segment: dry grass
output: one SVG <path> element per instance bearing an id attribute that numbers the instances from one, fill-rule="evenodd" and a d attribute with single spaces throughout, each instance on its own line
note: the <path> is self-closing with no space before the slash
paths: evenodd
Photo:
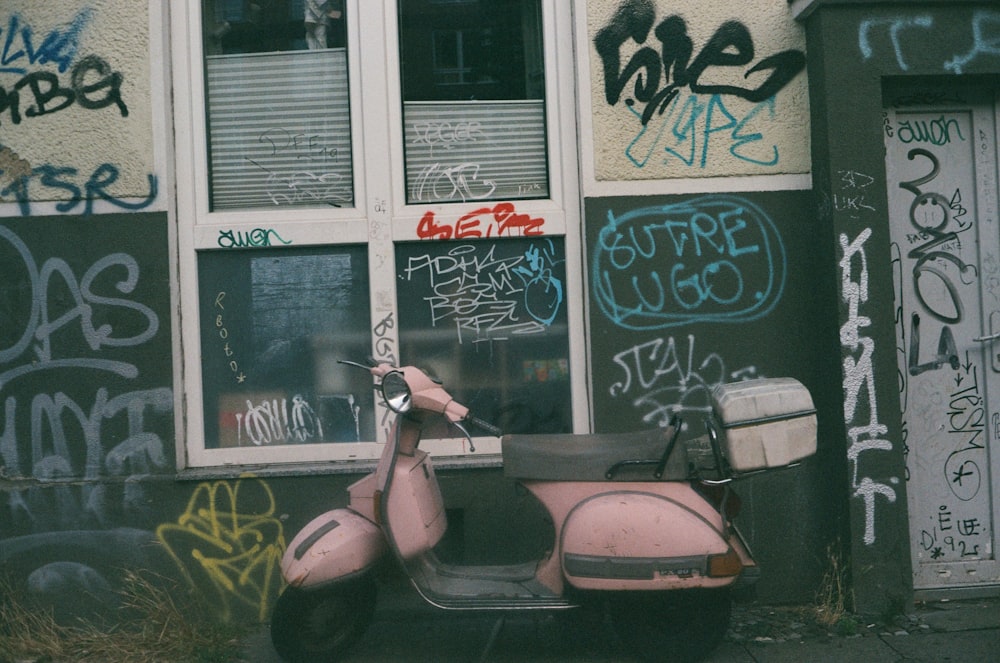
<path id="1" fill-rule="evenodd" d="M 852 635 L 859 625 L 851 612 L 852 600 L 847 567 L 842 559 L 839 546 L 832 543 L 827 549 L 829 565 L 818 588 L 814 605 L 814 615 L 817 623 L 826 628 L 837 632 L 842 635 Z"/>
<path id="2" fill-rule="evenodd" d="M 174 596 L 186 596 L 186 591 L 168 587 L 166 579 L 127 571 L 121 595 L 120 619 L 112 625 L 83 621 L 68 625 L 58 623 L 50 612 L 29 608 L 24 596 L 13 590 L 10 582 L 0 583 L 0 662 L 62 662 L 145 663 L 150 662 L 219 663 L 236 660 L 238 627 L 215 624 L 193 601 L 178 602 Z"/>

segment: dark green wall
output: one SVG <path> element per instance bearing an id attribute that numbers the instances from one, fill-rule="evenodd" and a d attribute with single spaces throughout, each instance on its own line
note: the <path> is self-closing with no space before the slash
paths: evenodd
<path id="1" fill-rule="evenodd" d="M 665 424 L 673 412 L 679 411 L 687 424 L 685 435 L 700 435 L 714 385 L 759 377 L 794 377 L 808 386 L 818 407 L 821 429 L 818 453 L 800 468 L 740 480 L 735 487 L 745 502 L 738 522 L 761 564 L 763 576 L 756 595 L 765 601 L 810 601 L 827 567 L 827 549 L 844 533 L 846 496 L 842 441 L 829 424 L 839 419 L 839 394 L 829 376 L 837 371 L 835 322 L 832 298 L 821 296 L 817 283 L 828 282 L 834 265 L 817 235 L 816 205 L 809 190 L 587 199 L 585 210 L 590 309 L 590 340 L 595 428 L 603 432 L 636 430 Z"/>
<path id="2" fill-rule="evenodd" d="M 903 441 L 898 387 L 894 311 L 883 136 L 883 90 L 888 81 L 902 78 L 931 82 L 1000 72 L 1000 58 L 994 47 L 1000 16 L 993 2 L 846 3 L 820 1 L 806 19 L 811 113 L 814 187 L 818 200 L 818 235 L 839 264 L 833 285 L 841 334 L 840 355 L 844 367 L 840 376 L 844 403 L 843 434 L 849 478 L 852 586 L 859 609 L 873 612 L 905 606 L 913 599 Z M 824 297 L 830 297 L 830 284 L 823 284 Z"/>

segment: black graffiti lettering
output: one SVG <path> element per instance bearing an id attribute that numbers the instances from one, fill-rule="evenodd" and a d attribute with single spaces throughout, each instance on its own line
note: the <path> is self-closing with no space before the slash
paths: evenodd
<path id="1" fill-rule="evenodd" d="M 805 54 L 798 50 L 787 50 L 764 58 L 744 71 L 744 79 L 761 72 L 770 72 L 757 87 L 713 83 L 702 78 L 714 68 L 745 67 L 753 62 L 755 55 L 753 39 L 745 25 L 737 21 L 727 21 L 721 25 L 693 60 L 694 47 L 683 18 L 671 14 L 654 29 L 661 46 L 659 58 L 654 48 L 644 45 L 655 20 L 655 10 L 652 0 L 631 0 L 622 5 L 609 23 L 596 34 L 594 44 L 602 63 L 606 100 L 609 105 L 617 105 L 630 81 L 635 78 L 632 97 L 625 100 L 626 105 L 645 104 L 641 122 L 646 125 L 655 113 L 662 114 L 681 89 L 688 86 L 693 93 L 734 95 L 755 103 L 768 100 L 805 68 Z M 630 40 L 641 45 L 622 69 L 621 47 Z"/>
<path id="2" fill-rule="evenodd" d="M 11 123 L 20 124 L 24 117 L 33 118 L 64 110 L 75 103 L 89 111 L 116 105 L 122 117 L 128 117 L 128 109 L 121 95 L 123 75 L 112 70 L 109 64 L 98 56 L 89 56 L 80 60 L 73 68 L 70 74 L 70 87 L 64 87 L 57 75 L 50 72 L 38 71 L 26 74 L 8 90 L 0 86 L 0 113 L 9 112 Z M 22 101 L 29 105 L 21 112 Z M 22 91 L 30 93 L 22 100 Z"/>
<path id="3" fill-rule="evenodd" d="M 617 11 L 610 24 L 601 29 L 595 37 L 595 45 L 602 61 L 604 73 L 606 99 L 609 105 L 617 104 L 625 87 L 632 76 L 642 69 L 646 71 L 645 84 L 641 73 L 636 81 L 634 95 L 638 101 L 649 101 L 659 83 L 661 72 L 661 62 L 654 49 L 647 47 L 640 48 L 633 56 L 622 72 L 621 70 L 620 47 L 630 39 L 640 44 L 644 43 L 652 27 L 655 17 L 655 11 L 651 0 L 632 0 L 623 4 Z"/>
<path id="4" fill-rule="evenodd" d="M 950 327 L 946 326 L 942 327 L 939 337 L 937 352 L 930 361 L 921 364 L 919 359 L 920 349 L 920 318 L 918 314 L 914 313 L 911 318 L 911 329 L 908 368 L 910 375 L 915 376 L 930 370 L 936 370 L 947 364 L 954 370 L 958 370 L 960 366 L 957 347 Z"/>
<path id="5" fill-rule="evenodd" d="M 913 160 L 919 156 L 928 159 L 930 168 L 927 174 L 919 178 L 899 183 L 899 187 L 913 193 L 915 197 L 909 212 L 911 223 L 925 236 L 929 236 L 930 240 L 910 250 L 906 256 L 916 261 L 912 269 L 916 296 L 923 307 L 934 317 L 943 323 L 959 323 L 963 316 L 963 305 L 957 288 L 943 267 L 950 263 L 957 267 L 964 282 L 965 275 L 976 276 L 978 271 L 975 265 L 968 264 L 946 250 L 946 245 L 959 240 L 957 232 L 942 232 L 950 221 L 952 205 L 947 198 L 937 193 L 923 193 L 919 187 L 935 179 L 940 172 L 940 163 L 933 153 L 921 148 L 915 148 L 908 152 L 908 159 Z M 951 302 L 951 310 L 941 311 L 924 297 L 923 284 L 936 278 L 944 287 Z"/>
<path id="6" fill-rule="evenodd" d="M 922 177 L 912 180 L 899 183 L 899 187 L 909 191 L 918 197 L 922 194 L 919 186 L 935 179 L 940 171 L 940 164 L 934 154 L 923 148 L 914 148 L 907 153 L 907 159 L 913 161 L 918 155 L 926 158 L 930 161 L 931 171 Z"/>
<path id="7" fill-rule="evenodd" d="M 13 89 L 9 92 L 0 85 L 0 114 L 7 111 L 10 111 L 11 121 L 15 124 L 21 123 L 20 106 L 20 98 L 17 89 Z"/>
<path id="8" fill-rule="evenodd" d="M 119 72 L 112 71 L 110 65 L 101 58 L 92 55 L 81 59 L 73 69 L 71 76 L 72 85 L 77 97 L 77 101 L 82 107 L 93 110 L 100 109 L 115 103 L 123 117 L 128 117 L 128 110 L 121 96 L 121 86 L 124 76 Z M 92 72 L 96 72 L 99 78 L 96 82 L 86 83 Z M 105 92 L 103 98 L 91 98 L 91 93 Z"/>
<path id="9" fill-rule="evenodd" d="M 60 87 L 58 76 L 49 72 L 35 72 L 24 77 L 16 84 L 15 88 L 29 87 L 36 105 L 26 108 L 24 114 L 28 117 L 35 117 L 61 110 L 71 105 L 74 100 L 74 94 L 72 90 Z M 53 107 L 46 107 L 52 100 L 59 100 Z"/>

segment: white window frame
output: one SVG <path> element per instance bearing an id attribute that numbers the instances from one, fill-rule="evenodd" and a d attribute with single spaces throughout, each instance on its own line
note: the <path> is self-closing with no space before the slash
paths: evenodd
<path id="1" fill-rule="evenodd" d="M 354 208 L 297 208 L 210 212 L 200 0 L 184 0 L 171 4 L 172 55 L 176 154 L 180 334 L 183 350 L 183 367 L 175 381 L 184 404 L 177 412 L 178 468 L 336 461 L 370 461 L 378 457 L 387 432 L 377 424 L 375 442 L 309 444 L 207 449 L 203 442 L 201 328 L 211 322 L 200 319 L 196 251 L 216 248 L 220 231 L 274 226 L 294 246 L 328 245 L 332 236 L 340 243 L 367 243 L 370 262 L 377 259 L 380 269 L 369 268 L 372 329 L 388 314 L 395 315 L 394 242 L 418 239 L 416 229 L 420 218 L 429 210 L 442 219 L 455 219 L 458 203 L 413 206 L 406 203 L 396 0 L 346 0 L 354 189 Z M 582 216 L 577 166 L 574 64 L 572 40 L 556 36 L 570 34 L 573 26 L 571 4 L 560 0 L 542 0 L 546 111 L 550 198 L 516 201 L 517 211 L 545 219 L 544 234 L 565 238 L 573 430 L 588 431 L 590 422 L 584 329 L 585 284 L 582 260 Z M 424 447 L 437 455 L 459 456 L 469 453 L 462 440 L 430 440 Z M 499 455 L 500 446 L 497 438 L 476 438 L 476 457 Z M 394 329 L 381 350 L 399 348 Z M 357 37 L 384 33 L 385 40 Z M 379 359 L 379 343 L 373 343 L 373 355 Z"/>

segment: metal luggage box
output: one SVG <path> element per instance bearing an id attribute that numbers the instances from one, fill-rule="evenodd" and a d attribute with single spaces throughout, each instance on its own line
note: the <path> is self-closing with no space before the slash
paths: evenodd
<path id="1" fill-rule="evenodd" d="M 817 424 L 815 408 L 810 394 L 804 385 L 792 378 L 766 378 L 742 382 L 717 385 L 712 391 L 713 411 L 721 449 L 732 470 L 737 473 L 782 467 L 795 463 L 815 453 L 817 442 Z"/>

